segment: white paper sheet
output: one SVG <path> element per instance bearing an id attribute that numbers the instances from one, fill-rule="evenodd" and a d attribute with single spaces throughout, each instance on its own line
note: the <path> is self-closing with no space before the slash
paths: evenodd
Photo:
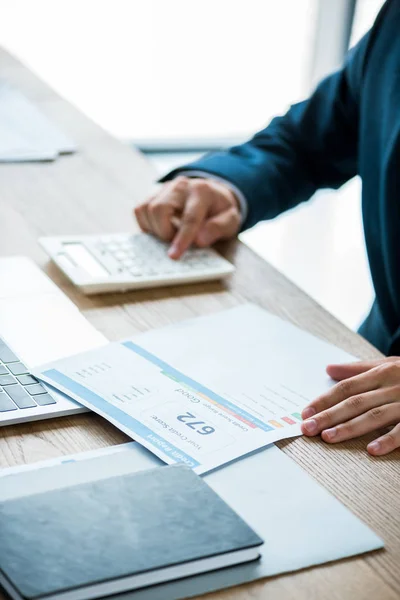
<path id="1" fill-rule="evenodd" d="M 76 148 L 75 143 L 61 131 L 33 104 L 20 92 L 4 80 L 0 80 L 0 162 L 11 162 L 44 161 L 55 160 L 59 154 L 75 152 Z"/>
<path id="2" fill-rule="evenodd" d="M 183 461 L 200 473 L 207 472 L 278 440 L 300 434 L 301 410 L 310 400 L 330 387 L 331 382 L 325 372 L 327 363 L 349 361 L 352 357 L 335 347 L 325 343 L 253 305 L 246 305 L 207 317 L 198 318 L 140 336 L 136 340 L 111 344 L 92 351 L 45 365 L 34 371 L 36 376 L 103 416 L 167 463 Z"/>
<path id="3" fill-rule="evenodd" d="M 256 454 L 204 476 L 206 482 L 251 525 L 265 541 L 261 549 L 261 560 L 254 563 L 247 564 L 173 582 L 160 586 L 141 590 L 122 596 L 127 600 L 178 600 L 285 572 L 292 571 L 378 549 L 383 547 L 383 541 L 288 457 L 273 445 Z M 119 446 L 53 459 L 30 465 L 0 470 L 0 501 L 90 481 L 121 475 L 159 466 L 164 463 L 136 443 L 130 443 Z"/>

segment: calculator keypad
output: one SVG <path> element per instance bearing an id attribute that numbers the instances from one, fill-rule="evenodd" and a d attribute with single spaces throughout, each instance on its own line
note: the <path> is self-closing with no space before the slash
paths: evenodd
<path id="1" fill-rule="evenodd" d="M 219 270 L 225 261 L 208 249 L 189 249 L 179 261 L 172 260 L 167 256 L 168 245 L 151 236 L 144 234 L 108 237 L 96 241 L 91 250 L 96 257 L 112 275 L 128 276 L 140 280 L 165 276 L 169 277 L 184 276 L 199 272 Z"/>

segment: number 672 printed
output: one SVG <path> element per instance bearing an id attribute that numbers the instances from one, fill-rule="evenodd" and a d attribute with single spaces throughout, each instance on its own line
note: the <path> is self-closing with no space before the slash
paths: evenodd
<path id="1" fill-rule="evenodd" d="M 211 434 L 215 432 L 215 428 L 206 424 L 204 421 L 197 420 L 197 417 L 193 414 L 189 412 L 177 416 L 177 420 L 183 423 L 188 427 L 195 431 L 201 435 L 207 435 Z"/>

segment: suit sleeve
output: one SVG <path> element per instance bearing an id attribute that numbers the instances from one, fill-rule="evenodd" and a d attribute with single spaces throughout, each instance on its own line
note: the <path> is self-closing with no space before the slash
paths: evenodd
<path id="1" fill-rule="evenodd" d="M 364 65 L 367 55 L 370 31 L 349 53 L 343 68 L 323 80 L 308 99 L 292 106 L 285 115 L 273 119 L 269 125 L 244 144 L 204 156 L 199 160 L 169 173 L 163 180 L 167 180 L 186 171 L 201 171 L 224 179 L 238 188 L 246 199 L 248 210 L 243 229 L 249 228 L 261 220 L 272 218 L 308 199 L 320 188 L 337 188 L 358 173 L 358 133 L 360 113 L 360 92 Z"/>

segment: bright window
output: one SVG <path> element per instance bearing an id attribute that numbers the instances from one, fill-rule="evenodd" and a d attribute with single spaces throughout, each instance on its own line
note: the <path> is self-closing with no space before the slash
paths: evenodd
<path id="1" fill-rule="evenodd" d="M 12 0 L 2 0 L 0 42 L 16 54 L 59 92 L 113 134 L 125 139 L 233 136 L 245 135 L 264 126 L 269 119 L 306 93 L 315 26 L 316 0 L 189 0 Z"/>

